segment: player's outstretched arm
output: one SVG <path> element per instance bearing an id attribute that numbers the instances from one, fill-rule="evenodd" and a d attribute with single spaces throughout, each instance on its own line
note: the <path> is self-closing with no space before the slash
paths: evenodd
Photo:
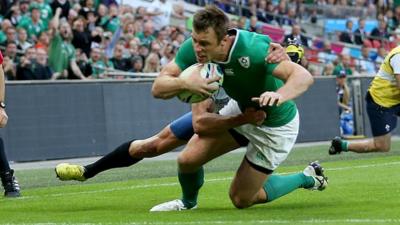
<path id="1" fill-rule="evenodd" d="M 193 126 L 194 132 L 200 136 L 214 135 L 221 132 L 227 131 L 228 129 L 236 127 L 245 124 L 249 123 L 253 124 L 258 125 L 262 124 L 266 117 L 266 113 L 261 110 L 257 110 L 253 108 L 246 109 L 243 113 L 238 112 L 238 114 L 234 115 L 223 115 L 217 114 L 212 112 L 212 108 L 213 102 L 210 98 L 206 100 L 192 105 L 193 119 Z"/>

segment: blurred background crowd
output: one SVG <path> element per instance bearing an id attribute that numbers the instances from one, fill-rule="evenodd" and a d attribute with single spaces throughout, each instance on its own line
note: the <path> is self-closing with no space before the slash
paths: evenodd
<path id="1" fill-rule="evenodd" d="M 335 75 L 340 78 L 352 75 L 374 75 L 387 52 L 398 44 L 400 28 L 400 1 L 396 0 L 240 0 L 155 0 L 151 1 L 141 0 L 2 0 L 0 4 L 0 48 L 4 56 L 4 70 L 8 80 L 79 79 L 125 79 L 159 72 L 164 65 L 174 58 L 176 52 L 182 42 L 191 35 L 191 17 L 197 8 L 209 4 L 215 4 L 230 15 L 232 28 L 238 28 L 270 35 L 273 40 L 284 45 L 290 40 L 296 39 L 299 45 L 303 46 L 305 53 L 302 63 L 314 76 Z"/>

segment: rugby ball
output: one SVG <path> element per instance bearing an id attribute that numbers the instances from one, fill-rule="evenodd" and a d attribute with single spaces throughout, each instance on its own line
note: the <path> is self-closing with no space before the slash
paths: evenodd
<path id="1" fill-rule="evenodd" d="M 212 63 L 206 63 L 204 64 L 195 64 L 189 67 L 183 71 L 181 72 L 180 77 L 193 76 L 199 75 L 205 79 L 210 78 L 217 76 L 221 77 L 222 78 L 218 81 L 212 83 L 209 85 L 214 85 L 219 88 L 221 85 L 222 87 L 223 79 L 223 72 L 221 68 L 218 64 Z M 178 99 L 186 103 L 196 103 L 204 100 L 208 98 L 207 96 L 203 96 L 189 91 L 183 91 L 177 95 Z M 199 66 L 200 68 L 200 73 L 199 73 L 195 71 L 199 71 Z M 213 93 L 216 91 L 212 92 Z"/>

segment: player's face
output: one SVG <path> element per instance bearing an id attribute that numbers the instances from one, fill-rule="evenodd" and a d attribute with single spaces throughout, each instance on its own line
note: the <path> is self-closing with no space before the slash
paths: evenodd
<path id="1" fill-rule="evenodd" d="M 202 32 L 198 32 L 198 33 L 193 30 L 192 35 L 193 42 L 193 46 L 196 56 L 197 61 L 200 63 L 205 63 L 212 60 L 218 60 L 218 55 L 220 55 L 222 51 L 222 47 L 221 42 L 218 42 L 218 40 L 214 30 L 212 28 L 208 28 L 207 30 Z"/>

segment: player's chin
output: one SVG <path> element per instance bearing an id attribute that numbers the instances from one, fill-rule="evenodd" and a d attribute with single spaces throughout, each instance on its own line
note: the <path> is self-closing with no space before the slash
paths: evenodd
<path id="1" fill-rule="evenodd" d="M 196 58 L 197 58 L 198 63 L 204 64 L 204 63 L 208 62 L 207 57 L 203 56 L 205 57 L 201 57 L 197 56 Z"/>

